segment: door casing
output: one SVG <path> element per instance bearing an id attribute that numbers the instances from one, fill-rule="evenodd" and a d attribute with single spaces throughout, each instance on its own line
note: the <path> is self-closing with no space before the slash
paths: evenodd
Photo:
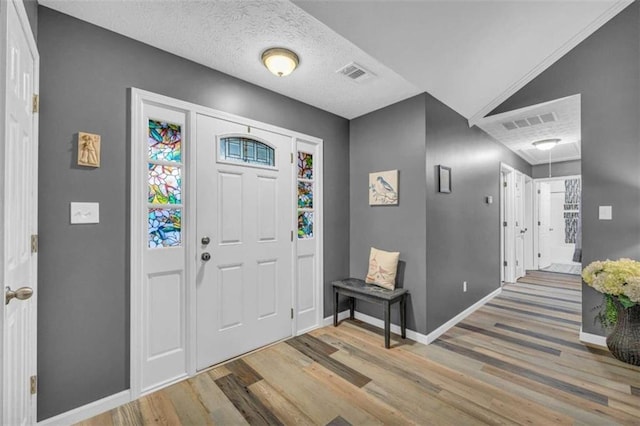
<path id="1" fill-rule="evenodd" d="M 154 387 L 143 389 L 141 381 L 142 351 L 142 287 L 145 277 L 143 265 L 143 254 L 146 247 L 143 243 L 147 231 L 140 218 L 141 212 L 145 211 L 147 204 L 139 189 L 145 184 L 140 168 L 145 162 L 144 151 L 136 148 L 135 144 L 139 141 L 139 127 L 143 120 L 142 107 L 144 103 L 186 112 L 186 130 L 189 134 L 194 135 L 197 114 L 201 114 L 235 122 L 291 137 L 293 145 L 292 151 L 296 152 L 298 143 L 312 144 L 318 147 L 314 165 L 320 174 L 313 203 L 317 203 L 318 216 L 315 222 L 320 232 L 316 233 L 316 258 L 315 278 L 318 307 L 316 327 L 321 327 L 323 320 L 323 226 L 323 204 L 322 177 L 323 143 L 322 139 L 235 115 L 131 87 L 129 94 L 131 105 L 131 128 L 129 143 L 131 147 L 131 223 L 130 260 L 131 306 L 130 357 L 131 361 L 130 384 L 130 396 L 131 400 L 196 374 L 196 300 L 195 277 L 197 262 L 196 242 L 197 238 L 195 226 L 186 226 L 183 232 L 186 262 L 186 310 L 187 370 L 184 375 Z M 196 201 L 195 174 L 196 160 L 193 149 L 185 149 L 185 175 L 183 179 L 184 185 L 185 206 L 184 221 L 191 224 L 196 224 L 196 209 L 190 204 Z M 292 335 L 308 331 L 299 329 L 294 315 Z M 292 260 L 295 260 L 297 239 L 293 238 Z M 296 285 L 294 281 L 292 300 L 296 310 Z M 297 218 L 295 202 L 291 207 L 293 216 Z M 296 263 L 292 261 L 294 278 L 296 274 Z M 297 194 L 295 184 L 292 188 L 296 200 Z M 292 232 L 296 229 L 292 222 Z"/>

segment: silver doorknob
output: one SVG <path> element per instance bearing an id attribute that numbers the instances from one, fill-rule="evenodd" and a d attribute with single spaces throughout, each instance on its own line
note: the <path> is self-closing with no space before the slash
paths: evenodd
<path id="1" fill-rule="evenodd" d="M 33 289 L 29 287 L 22 287 L 14 291 L 10 287 L 6 287 L 5 298 L 5 304 L 8 304 L 12 299 L 25 300 L 30 298 L 33 294 Z"/>
<path id="2" fill-rule="evenodd" d="M 206 262 L 210 260 L 211 258 L 211 257 L 210 253 L 206 252 L 204 252 L 203 254 L 202 252 L 201 259 Z"/>

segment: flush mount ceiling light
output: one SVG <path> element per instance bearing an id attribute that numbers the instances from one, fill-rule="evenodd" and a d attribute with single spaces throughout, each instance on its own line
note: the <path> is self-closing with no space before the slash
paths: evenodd
<path id="1" fill-rule="evenodd" d="M 539 150 L 544 151 L 550 150 L 556 146 L 559 143 L 560 139 L 556 138 L 552 139 L 549 139 L 539 140 L 532 143 L 533 146 Z"/>
<path id="2" fill-rule="evenodd" d="M 262 61 L 267 69 L 276 76 L 281 77 L 289 75 L 295 70 L 299 63 L 299 59 L 296 53 L 290 50 L 283 48 L 271 48 L 263 52 L 262 57 Z"/>

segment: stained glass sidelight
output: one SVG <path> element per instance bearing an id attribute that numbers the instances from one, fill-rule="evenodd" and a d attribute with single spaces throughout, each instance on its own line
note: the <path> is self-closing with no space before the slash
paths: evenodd
<path id="1" fill-rule="evenodd" d="M 148 164 L 148 202 L 158 204 L 181 204 L 181 169 L 178 167 L 166 166 L 154 164 Z"/>
<path id="2" fill-rule="evenodd" d="M 298 181 L 298 208 L 313 208 L 313 183 L 307 182 Z"/>
<path id="3" fill-rule="evenodd" d="M 313 211 L 298 211 L 298 239 L 304 239 L 313 238 Z"/>
<path id="4" fill-rule="evenodd" d="M 149 159 L 153 161 L 160 161 L 181 162 L 181 148 L 182 139 L 181 126 L 179 125 L 150 119 L 148 126 L 148 136 L 149 152 L 148 150 Z"/>
<path id="5" fill-rule="evenodd" d="M 308 153 L 298 151 L 298 179 L 313 179 L 313 155 Z"/>
<path id="6" fill-rule="evenodd" d="M 176 247 L 181 245 L 181 210 L 177 209 L 172 209 L 152 208 L 148 210 L 148 244 L 149 248 L 166 247 Z"/>

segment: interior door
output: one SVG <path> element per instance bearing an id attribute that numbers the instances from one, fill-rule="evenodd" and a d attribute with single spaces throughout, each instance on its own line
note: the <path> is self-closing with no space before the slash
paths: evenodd
<path id="1" fill-rule="evenodd" d="M 551 201 L 550 184 L 547 182 L 539 182 L 538 201 L 538 268 L 541 269 L 550 266 L 551 262 L 551 241 L 550 237 L 551 227 Z"/>
<path id="2" fill-rule="evenodd" d="M 38 85 L 38 54 L 22 2 L 2 1 L 0 5 L 3 32 L 2 37 L 2 95 L 4 102 L 1 115 L 3 166 L 0 205 L 3 225 L 1 229 L 3 245 L 0 260 L 5 298 L 2 311 L 2 422 L 6 425 L 23 425 L 35 423 L 35 396 L 31 390 L 31 375 L 35 381 L 36 361 L 36 297 L 31 297 L 36 290 L 37 268 L 36 242 L 37 226 L 37 117 L 34 113 L 33 97 Z"/>
<path id="3" fill-rule="evenodd" d="M 525 224 L 524 203 L 524 175 L 516 171 L 515 177 L 514 196 L 514 205 L 515 255 L 515 280 L 525 275 L 525 241 L 524 236 L 527 231 Z"/>
<path id="4" fill-rule="evenodd" d="M 198 114 L 196 135 L 197 155 L 197 276 L 196 280 L 197 308 L 197 368 L 202 369 L 292 335 L 293 230 L 292 139 L 288 137 L 238 123 Z"/>

